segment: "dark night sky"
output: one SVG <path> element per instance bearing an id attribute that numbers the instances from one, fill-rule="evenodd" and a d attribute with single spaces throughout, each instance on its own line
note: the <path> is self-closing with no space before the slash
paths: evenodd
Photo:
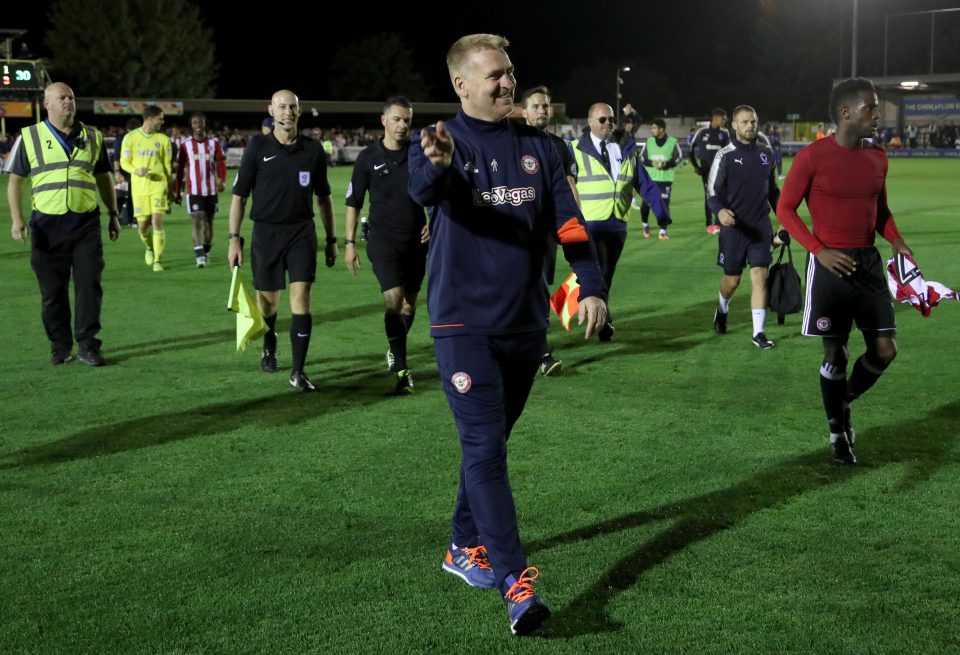
<path id="1" fill-rule="evenodd" d="M 416 16 L 395 9 L 371 11 L 368 3 L 310 3 L 276 16 L 267 13 L 271 5 L 261 3 L 259 13 L 237 14 L 234 3 L 208 2 L 200 6 L 205 23 L 212 28 L 221 70 L 217 86 L 217 97 L 266 98 L 277 88 L 291 87 L 305 100 L 331 99 L 326 87 L 330 59 L 340 46 L 366 33 L 393 32 L 401 35 L 431 87 L 431 101 L 455 101 L 444 67 L 444 52 L 457 37 L 468 32 L 495 32 L 509 37 L 520 90 L 543 82 L 554 88 L 556 100 L 567 100 L 574 115 L 583 111 L 590 100 L 613 101 L 616 65 L 631 64 L 634 69 L 624 77 L 624 98 L 649 112 L 704 113 L 714 104 L 731 105 L 742 102 L 771 107 L 771 111 L 812 111 L 830 90 L 830 78 L 849 73 L 849 24 L 853 0 L 686 0 L 628 3 L 603 1 L 567 3 L 534 1 L 524 2 L 463 3 L 462 7 L 483 7 L 467 20 L 450 17 L 449 5 L 416 5 Z M 878 42 L 882 37 L 882 22 L 875 18 L 885 13 L 957 6 L 960 0 L 860 0 L 861 36 L 860 73 L 880 75 Z M 27 39 L 33 50 L 48 54 L 42 39 L 51 0 L 42 0 L 3 10 L 0 27 L 31 29 Z M 840 19 L 846 19 L 845 35 L 841 38 Z M 953 18 L 960 34 L 960 11 Z M 809 79 L 803 77 L 803 67 L 811 68 Z M 906 37 L 896 28 L 893 39 Z M 819 68 L 806 63 L 818 59 Z M 360 6 L 364 12 L 347 11 Z"/>

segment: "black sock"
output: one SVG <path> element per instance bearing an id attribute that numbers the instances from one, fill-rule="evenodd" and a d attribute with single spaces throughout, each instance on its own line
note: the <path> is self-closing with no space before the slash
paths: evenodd
<path id="1" fill-rule="evenodd" d="M 844 430 L 844 407 L 846 395 L 846 379 L 845 370 L 833 363 L 824 361 L 820 370 L 820 384 L 824 407 L 828 422 L 830 433 L 835 434 L 842 434 Z"/>
<path id="2" fill-rule="evenodd" d="M 277 318 L 277 314 L 269 316 L 264 316 L 264 320 L 268 327 L 268 331 L 265 333 L 264 338 L 263 347 L 265 351 L 276 352 L 277 344 L 277 334 L 275 329 Z"/>
<path id="3" fill-rule="evenodd" d="M 868 354 L 864 353 L 856 361 L 854 365 L 847 389 L 847 402 L 851 401 L 859 397 L 873 386 L 882 374 L 886 367 L 868 358 Z"/>
<path id="4" fill-rule="evenodd" d="M 212 242 L 207 241 L 209 242 L 204 242 L 202 248 L 203 246 L 204 253 L 207 254 L 209 253 L 212 247 Z"/>
<path id="5" fill-rule="evenodd" d="M 203 247 L 201 246 L 196 246 L 193 248 L 195 256 L 196 257 L 198 258 L 204 256 L 206 253 Z"/>
<path id="6" fill-rule="evenodd" d="M 407 349 L 406 336 L 407 332 L 402 315 L 386 313 L 384 316 L 385 331 L 388 339 L 390 349 L 394 357 L 396 371 L 407 370 Z"/>
<path id="7" fill-rule="evenodd" d="M 294 372 L 302 372 L 308 350 L 312 325 L 312 314 L 292 314 L 290 330 L 291 346 L 291 370 Z"/>
<path id="8" fill-rule="evenodd" d="M 400 314 L 403 321 L 405 331 L 408 335 L 413 323 L 415 318 L 416 312 L 414 311 L 409 314 Z"/>

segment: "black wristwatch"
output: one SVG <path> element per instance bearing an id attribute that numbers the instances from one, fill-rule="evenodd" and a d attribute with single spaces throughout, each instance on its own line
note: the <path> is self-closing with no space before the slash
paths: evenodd
<path id="1" fill-rule="evenodd" d="M 329 246 L 331 244 L 335 244 L 339 241 L 338 240 L 336 236 L 327 236 L 326 238 L 326 242 Z"/>
<path id="2" fill-rule="evenodd" d="M 233 233 L 231 232 L 227 234 L 227 238 L 228 240 L 236 238 L 240 238 L 241 235 L 238 233 Z"/>
<path id="3" fill-rule="evenodd" d="M 110 217 L 119 216 L 119 211 L 117 210 L 108 210 L 108 214 Z"/>
<path id="4" fill-rule="evenodd" d="M 353 245 L 355 244 L 355 240 L 351 239 L 345 239 L 344 241 L 344 245 Z"/>

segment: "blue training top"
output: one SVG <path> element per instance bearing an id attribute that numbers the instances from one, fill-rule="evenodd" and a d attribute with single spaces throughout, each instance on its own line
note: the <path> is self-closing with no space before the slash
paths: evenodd
<path id="1" fill-rule="evenodd" d="M 410 197 L 429 208 L 431 238 L 428 262 L 428 306 L 433 337 L 461 334 L 500 335 L 547 328 L 548 289 L 542 273 L 549 233 L 562 245 L 565 257 L 580 280 L 580 298 L 593 296 L 606 300 L 606 291 L 596 259 L 596 254 L 553 144 L 541 130 L 510 120 L 487 122 L 468 117 L 462 112 L 444 124 L 454 139 L 452 166 L 443 169 L 430 163 L 416 139 L 410 149 Z"/>

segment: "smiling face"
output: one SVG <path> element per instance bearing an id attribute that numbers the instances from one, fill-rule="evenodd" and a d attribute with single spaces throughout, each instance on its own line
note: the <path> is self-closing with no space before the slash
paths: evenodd
<path id="1" fill-rule="evenodd" d="M 493 122 L 504 118 L 514 111 L 513 97 L 516 86 L 513 66 L 506 51 L 485 48 L 469 52 L 460 73 L 453 78 L 453 85 L 460 98 L 464 113 L 473 118 Z"/>
<path id="2" fill-rule="evenodd" d="M 286 90 L 281 90 L 274 94 L 268 107 L 268 112 L 275 122 L 275 128 L 279 128 L 291 133 L 295 133 L 301 112 L 298 98 L 293 92 Z"/>

